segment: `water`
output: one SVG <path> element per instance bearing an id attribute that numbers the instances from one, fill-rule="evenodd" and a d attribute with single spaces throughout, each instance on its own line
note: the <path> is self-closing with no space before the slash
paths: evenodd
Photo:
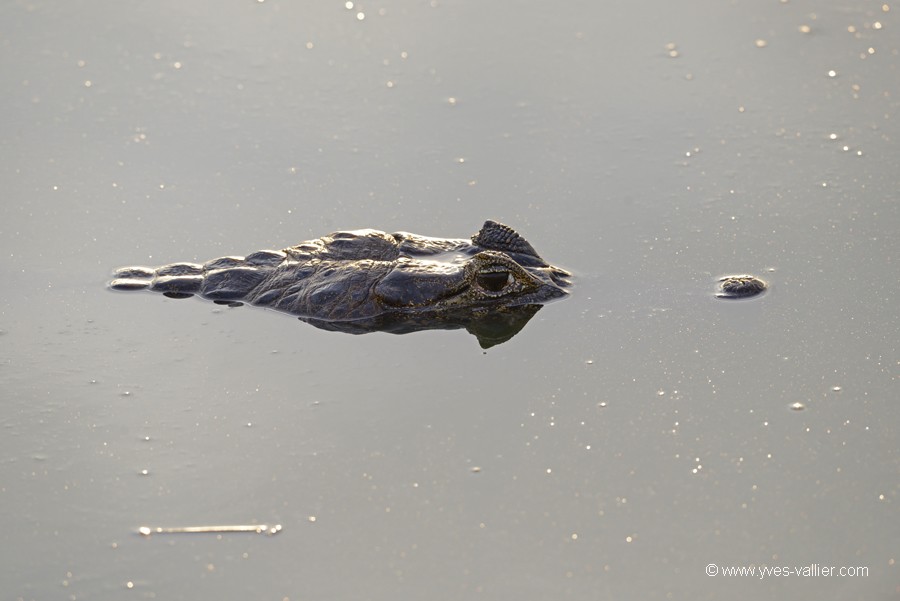
<path id="1" fill-rule="evenodd" d="M 304 4 L 267 2 L 128 5 L 10 3 L 0 9 L 5 120 L 0 125 L 0 249 L 5 293 L 0 301 L 0 379 L 3 402 L 0 477 L 4 539 L 0 577 L 11 598 L 214 598 L 457 599 L 772 598 L 871 599 L 897 594 L 898 486 L 897 325 L 897 66 L 896 7 L 869 2 L 695 3 L 456 3 Z M 572 297 L 542 309 L 515 339 L 484 352 L 465 331 L 351 335 L 322 331 L 273 312 L 110 292 L 104 286 L 115 266 L 203 260 L 288 245 L 338 229 L 371 228 L 452 237 L 469 236 L 489 217 L 516 227 L 546 259 L 576 273 Z M 868 576 L 706 576 L 709 565 L 866 567 Z M 733 302 L 714 298 L 719 277 L 753 273 L 772 285 L 759 299 Z M 139 535 L 139 527 L 281 524 L 277 536 L 248 533 Z"/>

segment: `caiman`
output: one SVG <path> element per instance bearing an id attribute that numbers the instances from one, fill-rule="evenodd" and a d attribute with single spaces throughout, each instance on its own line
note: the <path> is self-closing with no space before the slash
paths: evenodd
<path id="1" fill-rule="evenodd" d="M 175 263 L 156 268 L 130 267 L 118 269 L 109 285 L 113 290 L 150 290 L 175 299 L 197 295 L 220 304 L 238 306 L 245 303 L 289 313 L 320 328 L 351 333 L 378 331 L 404 333 L 426 329 L 454 329 L 464 327 L 477 336 L 483 348 L 504 342 L 516 334 L 544 303 L 567 295 L 570 273 L 545 262 L 528 242 L 511 227 L 489 220 L 469 239 L 432 238 L 404 232 L 390 234 L 372 229 L 337 232 L 278 251 L 262 250 L 243 257 L 221 257 L 202 264 Z"/>

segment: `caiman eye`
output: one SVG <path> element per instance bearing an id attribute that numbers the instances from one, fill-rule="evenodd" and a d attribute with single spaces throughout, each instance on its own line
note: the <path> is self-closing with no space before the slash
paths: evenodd
<path id="1" fill-rule="evenodd" d="M 476 275 L 476 281 L 479 286 L 486 291 L 496 293 L 500 292 L 507 286 L 512 283 L 514 279 L 511 272 L 503 266 L 492 266 L 480 271 Z"/>

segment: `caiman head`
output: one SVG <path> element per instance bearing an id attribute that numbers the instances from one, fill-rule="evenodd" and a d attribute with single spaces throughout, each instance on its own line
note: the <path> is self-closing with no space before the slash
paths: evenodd
<path id="1" fill-rule="evenodd" d="M 406 253 L 402 243 L 400 257 L 391 272 L 383 277 L 374 288 L 374 293 L 385 306 L 416 311 L 452 312 L 457 310 L 490 311 L 527 305 L 540 305 L 566 295 L 571 273 L 545 262 L 529 243 L 513 229 L 505 225 L 488 220 L 469 242 L 437 253 L 434 249 L 423 252 L 412 244 Z M 394 234 L 402 241 L 405 234 Z"/>
<path id="2" fill-rule="evenodd" d="M 176 263 L 159 267 L 128 267 L 117 270 L 109 288 L 117 290 L 151 290 L 175 299 L 197 295 L 221 304 L 236 306 L 246 303 L 289 313 L 320 328 L 356 333 L 383 331 L 403 333 L 427 329 L 454 329 L 463 327 L 476 335 L 484 348 L 505 341 L 519 331 L 543 304 L 566 295 L 570 274 L 545 262 L 527 241 L 511 228 L 490 220 L 470 240 L 431 238 L 403 232 L 392 234 L 374 230 L 340 231 L 279 251 L 259 251 L 245 257 L 224 257 L 201 264 Z"/>

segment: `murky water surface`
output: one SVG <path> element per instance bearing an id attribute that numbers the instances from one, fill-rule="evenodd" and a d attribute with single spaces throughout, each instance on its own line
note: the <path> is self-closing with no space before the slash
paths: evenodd
<path id="1" fill-rule="evenodd" d="M 0 504 L 0 583 L 12 599 L 469 599 L 875 599 L 899 594 L 900 486 L 897 291 L 900 175 L 896 169 L 900 55 L 898 7 L 882 2 L 518 2 L 264 2 L 46 3 L 21 1 L 0 6 L 4 90 L 0 128 L 0 253 L 4 293 L 0 299 Z M 271 311 L 108 291 L 104 284 L 115 266 L 199 260 L 282 247 L 338 229 L 372 228 L 451 237 L 467 237 L 490 217 L 517 227 L 546 259 L 575 272 L 573 295 L 540 311 L 516 338 L 484 352 L 464 330 L 354 336 L 324 331 Z M 714 298 L 719 278 L 749 272 L 771 285 L 759 298 L 738 301 Z M 139 528 L 280 524 L 277 535 L 235 532 L 139 535 Z M 724 576 L 730 567 L 758 570 L 752 577 Z"/>

